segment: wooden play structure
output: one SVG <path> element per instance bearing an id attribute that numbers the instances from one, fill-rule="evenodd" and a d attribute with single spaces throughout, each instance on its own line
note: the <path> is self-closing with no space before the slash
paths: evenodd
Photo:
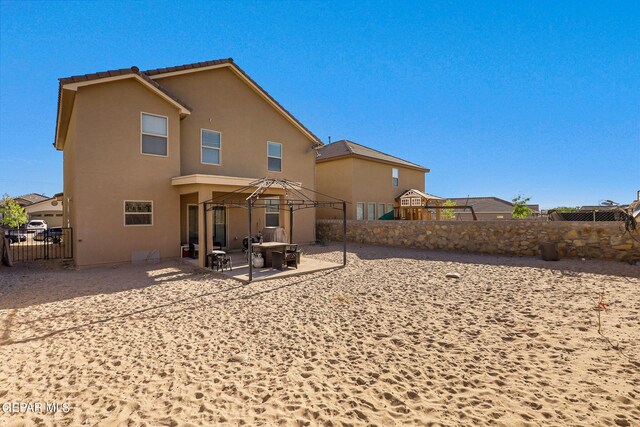
<path id="1" fill-rule="evenodd" d="M 443 206 L 445 199 L 432 195 L 423 192 L 415 189 L 409 189 L 395 199 L 396 203 L 394 210 L 394 218 L 405 220 L 441 220 L 440 209 L 432 209 L 426 207 L 429 206 Z"/>
<path id="2" fill-rule="evenodd" d="M 447 200 L 437 196 L 431 195 L 415 189 L 409 189 L 395 199 L 396 203 L 394 210 L 394 219 L 399 220 L 442 220 L 441 209 L 463 210 L 470 209 L 473 220 L 478 220 L 472 206 L 468 205 L 445 206 L 444 203 Z"/>

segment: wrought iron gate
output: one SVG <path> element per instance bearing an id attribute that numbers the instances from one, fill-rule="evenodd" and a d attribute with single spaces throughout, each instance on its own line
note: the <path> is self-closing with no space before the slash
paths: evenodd
<path id="1" fill-rule="evenodd" d="M 4 230 L 4 234 L 9 244 L 9 250 L 11 254 L 13 262 L 38 260 L 69 259 L 73 258 L 73 233 L 72 228 L 55 227 L 45 230 L 15 229 Z"/>

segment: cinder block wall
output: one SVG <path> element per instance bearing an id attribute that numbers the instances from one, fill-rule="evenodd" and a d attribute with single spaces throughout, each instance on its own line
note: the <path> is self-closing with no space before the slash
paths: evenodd
<path id="1" fill-rule="evenodd" d="M 581 257 L 630 261 L 640 259 L 640 229 L 636 229 L 633 235 L 625 231 L 621 222 L 566 222 L 514 220 L 479 221 L 359 221 L 349 220 L 347 224 L 347 241 L 369 244 L 410 247 L 460 252 L 530 256 L 538 255 L 540 242 L 557 242 L 561 257 Z M 324 238 L 336 241 L 342 240 L 342 220 L 318 220 L 317 225 L 317 235 L 319 239 Z"/>

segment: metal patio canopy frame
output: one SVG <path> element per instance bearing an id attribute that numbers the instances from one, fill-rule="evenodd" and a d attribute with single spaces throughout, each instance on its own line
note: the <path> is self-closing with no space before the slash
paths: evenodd
<path id="1" fill-rule="evenodd" d="M 343 266 L 346 266 L 347 260 L 346 252 L 347 240 L 346 206 L 349 202 L 316 191 L 305 187 L 298 183 L 283 179 L 274 179 L 265 177 L 254 181 L 233 191 L 200 203 L 203 207 L 204 223 L 204 249 L 205 257 L 208 251 L 207 238 L 207 211 L 213 211 L 213 243 L 215 243 L 216 210 L 227 208 L 237 208 L 248 209 L 248 254 L 252 254 L 252 209 L 257 208 L 273 207 L 259 198 L 272 187 L 285 191 L 285 200 L 283 204 L 277 204 L 280 211 L 289 210 L 289 243 L 293 243 L 294 217 L 294 211 L 319 207 L 342 210 L 343 216 Z M 319 201 L 306 196 L 305 191 L 331 199 Z M 253 263 L 250 257 L 249 262 L 249 282 L 253 281 Z M 240 197 L 250 191 L 250 195 L 245 198 Z M 293 198 L 287 198 L 290 193 Z"/>

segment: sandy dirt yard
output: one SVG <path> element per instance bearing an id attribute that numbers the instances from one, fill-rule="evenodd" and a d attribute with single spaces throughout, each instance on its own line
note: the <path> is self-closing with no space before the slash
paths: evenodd
<path id="1" fill-rule="evenodd" d="M 0 270 L 0 403 L 6 411 L 12 402 L 60 404 L 56 413 L 0 412 L 0 425 L 121 426 L 261 425 L 386 426 L 468 425 L 529 426 L 640 426 L 640 267 L 614 262 L 567 260 L 548 263 L 537 259 L 451 254 L 418 250 L 351 245 L 347 268 L 246 285 L 174 260 L 152 265 L 125 265 L 72 270 L 58 265 L 30 264 Z M 339 262 L 339 246 L 304 248 L 306 255 Z M 598 334 L 597 292 L 603 290 L 607 311 L 602 313 L 602 336 Z M 460 273 L 461 279 L 446 279 L 448 272 Z"/>

